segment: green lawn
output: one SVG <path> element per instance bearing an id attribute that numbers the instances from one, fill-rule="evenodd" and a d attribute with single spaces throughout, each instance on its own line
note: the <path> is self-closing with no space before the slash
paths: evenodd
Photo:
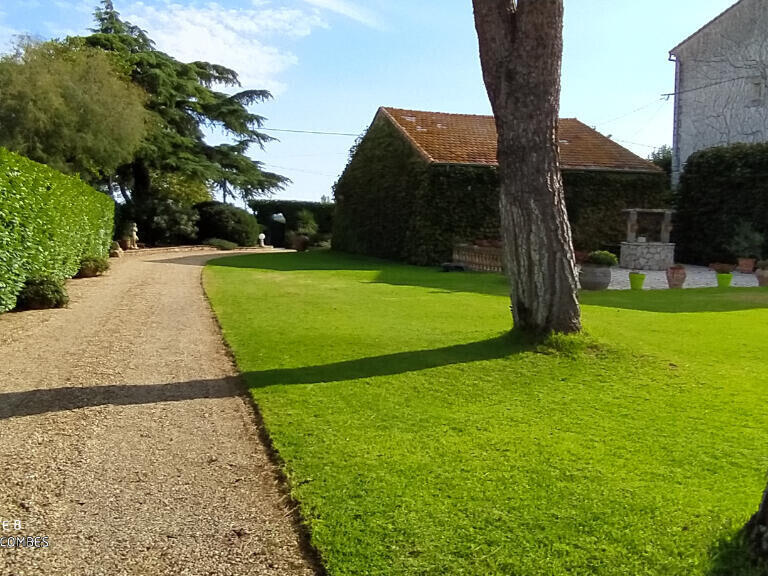
<path id="1" fill-rule="evenodd" d="M 747 565 L 735 534 L 756 508 L 768 473 L 768 412 L 766 408 L 768 333 L 768 289 L 745 289 L 583 294 L 586 337 L 557 339 L 546 345 L 535 345 L 509 335 L 510 321 L 505 279 L 496 275 L 447 273 L 361 258 L 317 252 L 236 257 L 214 261 L 205 269 L 205 286 L 242 372 L 261 411 L 311 531 L 312 539 L 331 575 L 557 575 L 561 574 L 750 575 L 763 573 Z"/>

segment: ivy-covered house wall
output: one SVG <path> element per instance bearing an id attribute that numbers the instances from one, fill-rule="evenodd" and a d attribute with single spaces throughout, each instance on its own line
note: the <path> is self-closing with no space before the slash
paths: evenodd
<path id="1" fill-rule="evenodd" d="M 336 207 L 332 248 L 343 251 L 400 260 L 419 265 L 433 265 L 451 260 L 453 247 L 456 243 L 500 238 L 500 223 L 498 203 L 498 176 L 495 166 L 429 163 L 400 130 L 385 117 L 378 115 L 369 131 L 352 152 L 349 164 L 335 187 Z M 627 208 L 662 207 L 668 205 L 666 175 L 662 172 L 656 173 L 586 170 L 563 170 L 563 177 L 567 203 L 576 249 L 588 251 L 620 243 L 626 235 L 626 218 L 622 211 Z"/>

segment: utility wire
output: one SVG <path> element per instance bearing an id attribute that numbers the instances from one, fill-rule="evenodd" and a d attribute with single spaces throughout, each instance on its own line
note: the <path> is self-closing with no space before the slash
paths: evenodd
<path id="1" fill-rule="evenodd" d="M 268 131 L 288 133 L 308 134 L 319 135 L 341 136 L 346 137 L 357 137 L 361 135 L 359 134 L 337 132 L 317 131 L 303 130 L 285 129 L 269 128 L 261 128 L 261 130 Z"/>

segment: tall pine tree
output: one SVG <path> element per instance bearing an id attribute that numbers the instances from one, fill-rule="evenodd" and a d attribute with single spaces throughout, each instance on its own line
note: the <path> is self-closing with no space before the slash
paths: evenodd
<path id="1" fill-rule="evenodd" d="M 130 190 L 129 198 L 137 207 L 153 198 L 151 173 L 170 173 L 206 183 L 220 191 L 225 200 L 239 196 L 245 201 L 282 187 L 287 181 L 285 177 L 262 170 L 262 164 L 246 155 L 253 145 L 263 148 L 272 138 L 258 130 L 263 126 L 264 118 L 249 111 L 248 106 L 272 98 L 267 90 L 245 90 L 230 94 L 219 91 L 213 87 L 241 87 L 237 73 L 226 67 L 205 62 L 184 63 L 157 49 L 146 33 L 138 27 L 121 19 L 111 0 L 104 0 L 94 14 L 95 24 L 93 34 L 82 39 L 71 39 L 110 52 L 134 82 L 148 93 L 147 109 L 151 112 L 151 129 L 143 145 L 131 163 L 119 171 L 122 190 Z M 220 129 L 234 141 L 228 144 L 212 145 L 205 142 L 204 127 Z"/>

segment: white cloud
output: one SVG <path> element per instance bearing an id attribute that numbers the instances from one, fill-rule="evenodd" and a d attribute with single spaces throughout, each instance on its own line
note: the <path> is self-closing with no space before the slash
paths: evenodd
<path id="1" fill-rule="evenodd" d="M 344 16 L 373 28 L 379 28 L 380 24 L 376 15 L 371 11 L 361 7 L 348 0 L 304 0 L 304 2 L 318 8 L 330 11 Z"/>
<path id="2" fill-rule="evenodd" d="M 203 60 L 229 67 L 237 71 L 244 88 L 265 88 L 277 94 L 285 90 L 285 84 L 279 80 L 280 75 L 298 62 L 294 54 L 275 45 L 276 38 L 307 37 L 313 29 L 328 26 L 317 12 L 308 12 L 292 8 L 270 7 L 265 3 L 255 3 L 251 9 L 228 9 L 216 3 L 210 3 L 203 6 L 188 6 L 169 2 L 156 7 L 140 2 L 127 6 L 123 12 L 126 19 L 146 30 L 159 49 L 183 61 Z"/>

